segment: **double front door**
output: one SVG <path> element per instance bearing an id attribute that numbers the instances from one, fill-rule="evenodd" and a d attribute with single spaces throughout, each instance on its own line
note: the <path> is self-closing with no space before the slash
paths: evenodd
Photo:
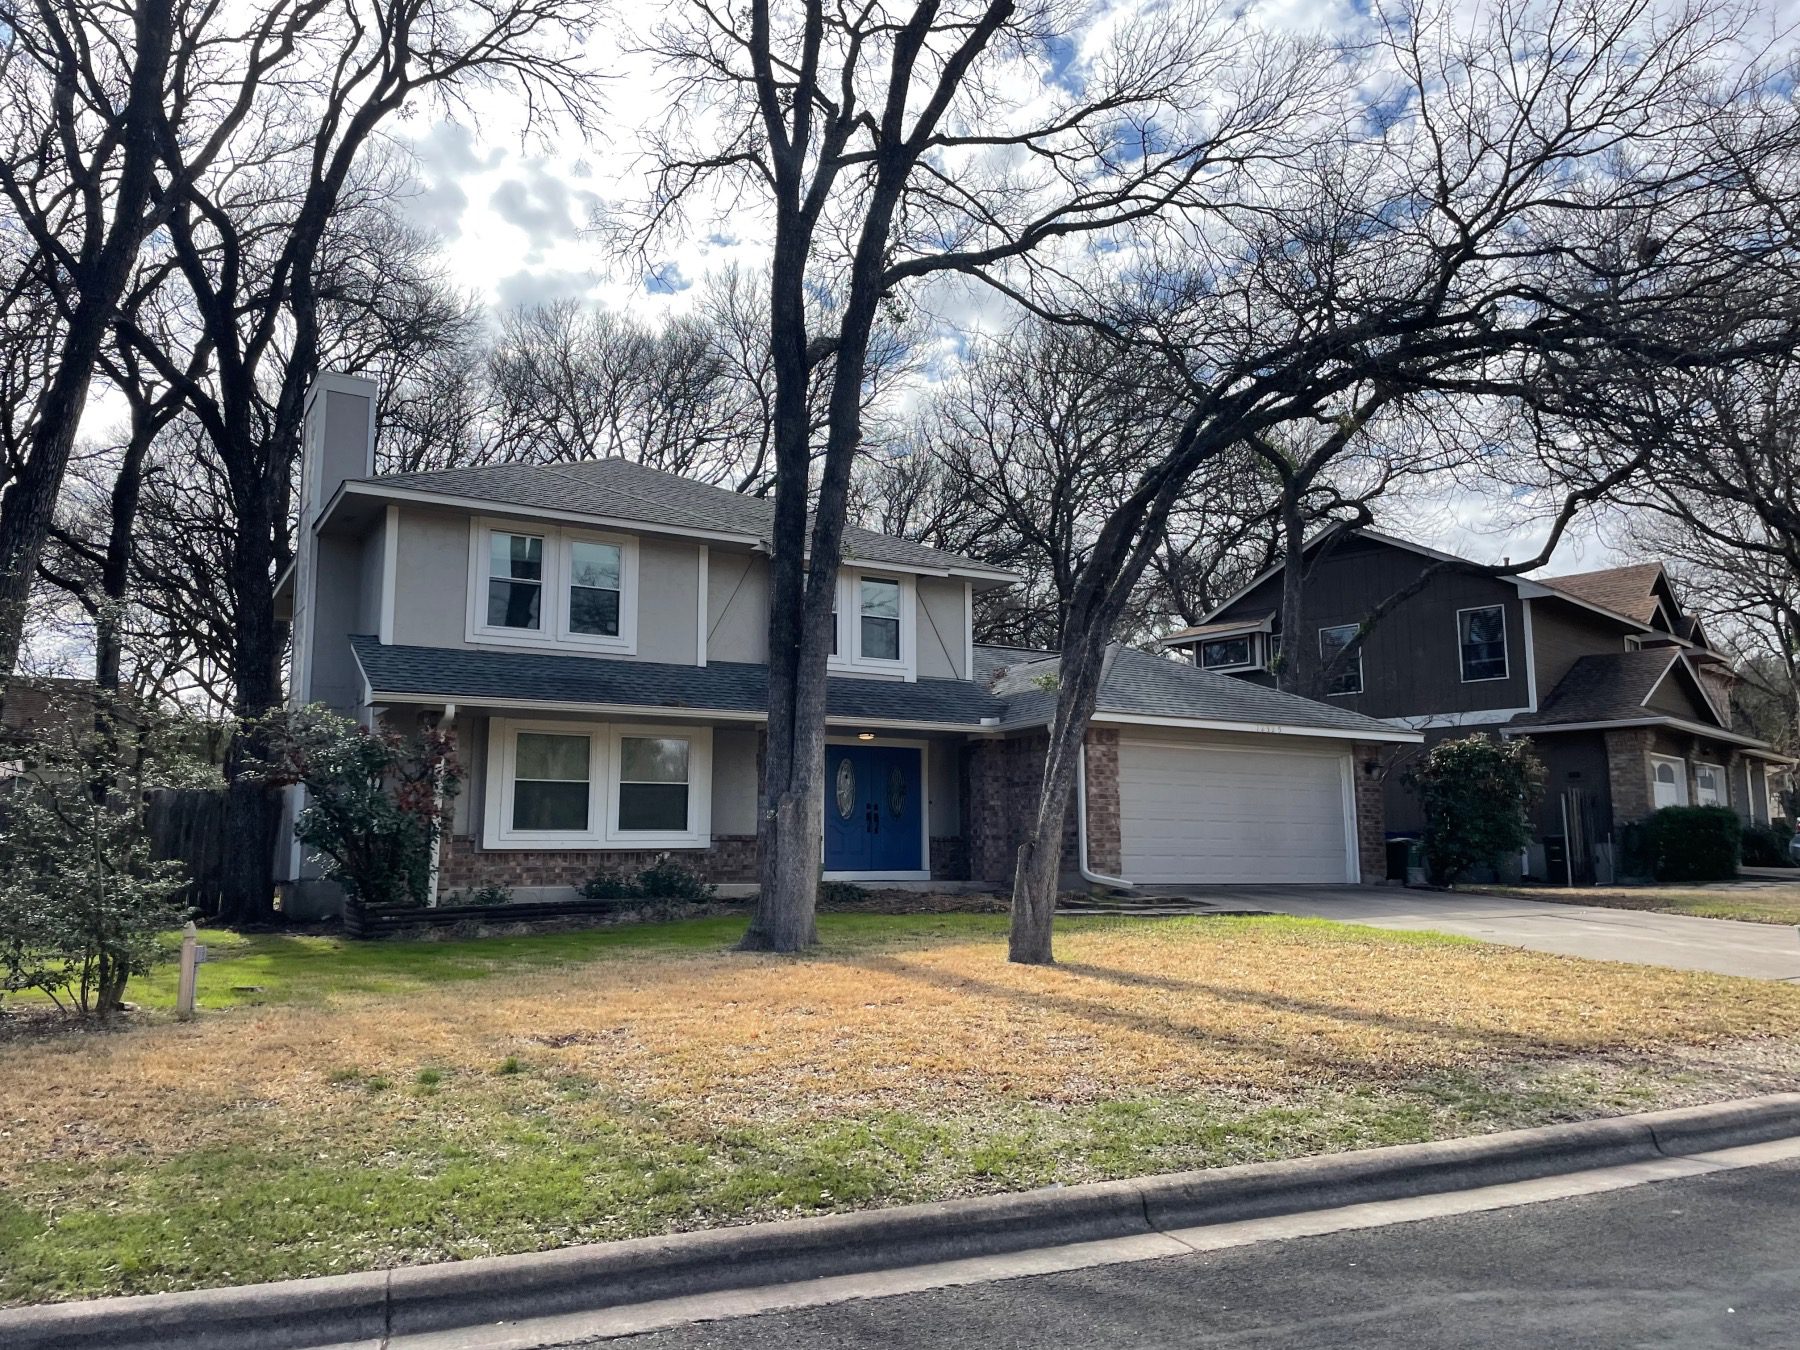
<path id="1" fill-rule="evenodd" d="M 924 832 L 921 751 L 915 747 L 860 745 L 827 745 L 824 867 L 827 872 L 896 877 L 924 871 Z"/>

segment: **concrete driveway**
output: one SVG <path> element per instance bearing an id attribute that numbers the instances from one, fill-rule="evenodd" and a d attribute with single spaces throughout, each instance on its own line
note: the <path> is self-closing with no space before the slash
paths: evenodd
<path id="1" fill-rule="evenodd" d="M 1210 886 L 1199 892 L 1208 902 L 1406 930 L 1433 930 L 1559 954 L 1770 979 L 1800 982 L 1800 934 L 1787 926 L 1532 901 L 1507 897 L 1453 894 L 1389 887 Z"/>

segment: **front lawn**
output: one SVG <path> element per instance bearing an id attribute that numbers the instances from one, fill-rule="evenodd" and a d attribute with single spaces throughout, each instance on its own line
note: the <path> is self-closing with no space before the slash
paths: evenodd
<path id="1" fill-rule="evenodd" d="M 1800 879 L 1792 883 L 1758 881 L 1701 889 L 1673 886 L 1585 887 L 1523 887 L 1479 886 L 1476 890 L 1544 901 L 1785 925 L 1800 925 Z"/>
<path id="2" fill-rule="evenodd" d="M 1800 1060 L 1800 990 L 1783 984 L 1580 961 L 1445 938 L 1282 918 L 1060 921 L 1059 968 L 1025 970 L 1004 961 L 1004 919 L 969 915 L 823 917 L 823 948 L 802 960 L 728 953 L 739 919 L 458 943 L 345 944 L 329 938 L 215 938 L 198 1022 L 5 1044 L 0 1131 L 0 1302 L 193 1287 L 506 1252 L 792 1215 L 1403 1142 L 1787 1087 Z M 166 976 L 133 989 L 152 1008 L 171 993 Z"/>

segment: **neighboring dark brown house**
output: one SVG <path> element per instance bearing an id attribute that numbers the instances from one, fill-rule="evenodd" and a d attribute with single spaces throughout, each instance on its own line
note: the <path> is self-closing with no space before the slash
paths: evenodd
<path id="1" fill-rule="evenodd" d="M 1535 844 L 1524 861 L 1527 873 L 1556 880 L 1610 878 L 1618 828 L 1664 805 L 1727 804 L 1750 822 L 1771 820 L 1771 775 L 1792 762 L 1731 725 L 1732 668 L 1709 644 L 1701 624 L 1683 611 L 1662 564 L 1650 563 L 1559 577 L 1498 579 L 1445 571 L 1381 619 L 1326 693 L 1327 701 L 1426 735 L 1425 746 L 1478 729 L 1531 737 L 1549 772 Z M 1305 601 L 1309 639 L 1327 653 L 1352 636 L 1367 613 L 1446 555 L 1373 531 L 1354 531 L 1316 540 Z M 1280 569 L 1272 569 L 1193 627 L 1169 635 L 1163 642 L 1206 668 L 1267 685 L 1280 641 Z M 1422 824 L 1416 798 L 1395 771 L 1388 776 L 1387 829 L 1390 837 L 1412 835 Z"/>

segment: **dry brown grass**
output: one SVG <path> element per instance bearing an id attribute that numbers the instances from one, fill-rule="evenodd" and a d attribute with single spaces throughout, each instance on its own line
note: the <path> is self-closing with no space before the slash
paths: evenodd
<path id="1" fill-rule="evenodd" d="M 920 946 L 899 942 L 788 959 L 731 954 L 641 953 L 369 1002 L 352 998 L 328 1006 L 249 1009 L 112 1037 L 73 1037 L 6 1049 L 6 1105 L 0 1109 L 0 1185 L 18 1182 L 47 1164 L 166 1158 L 201 1147 L 258 1141 L 272 1130 L 330 1141 L 457 1111 L 449 1097 L 344 1092 L 345 1069 L 406 1083 L 424 1066 L 454 1075 L 487 1074 L 510 1055 L 548 1074 L 574 1075 L 675 1124 L 714 1129 L 779 1122 L 791 1128 L 878 1111 L 978 1110 L 984 1102 L 1089 1103 L 1117 1098 L 1401 1083 L 1427 1074 L 1565 1057 L 1615 1057 L 1800 1033 L 1800 988 L 1310 924 L 1214 921 L 1084 925 L 1060 937 L 1061 967 L 1015 968 L 990 934 Z"/>

